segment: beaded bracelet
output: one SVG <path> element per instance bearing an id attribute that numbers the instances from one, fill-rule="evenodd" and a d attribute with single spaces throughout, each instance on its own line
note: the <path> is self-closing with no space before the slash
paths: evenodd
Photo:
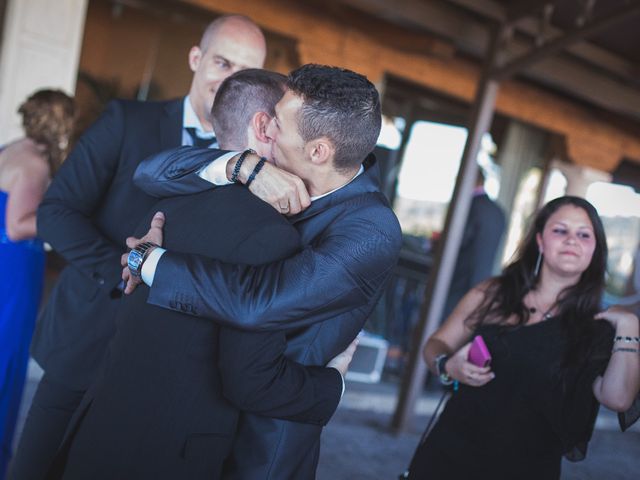
<path id="1" fill-rule="evenodd" d="M 640 353 L 640 349 L 632 348 L 617 347 L 612 349 L 612 353 L 619 352 L 625 352 L 636 353 Z"/>
<path id="2" fill-rule="evenodd" d="M 636 343 L 640 344 L 640 337 L 624 336 L 617 336 L 614 338 L 614 342 L 635 343 Z"/>
<path id="3" fill-rule="evenodd" d="M 248 188 L 262 168 L 267 159 L 265 157 L 261 157 L 259 161 L 250 175 L 245 185 Z"/>
<path id="4" fill-rule="evenodd" d="M 234 183 L 238 183 L 238 174 L 239 176 L 241 166 L 248 154 L 252 153 L 256 153 L 255 151 L 251 149 L 247 149 L 241 153 L 234 167 L 231 177 L 231 181 Z"/>

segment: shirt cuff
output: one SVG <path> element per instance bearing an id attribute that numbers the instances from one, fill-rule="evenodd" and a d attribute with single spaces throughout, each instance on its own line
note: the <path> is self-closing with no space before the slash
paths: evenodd
<path id="1" fill-rule="evenodd" d="M 214 160 L 204 167 L 197 173 L 199 177 L 217 186 L 229 185 L 234 182 L 229 181 L 226 174 L 226 167 L 229 160 L 233 157 L 242 152 L 229 152 Z"/>
<path id="2" fill-rule="evenodd" d="M 160 247 L 157 247 L 151 251 L 145 260 L 142 266 L 141 273 L 141 277 L 143 282 L 150 287 L 152 286 L 158 262 L 166 250 Z"/>

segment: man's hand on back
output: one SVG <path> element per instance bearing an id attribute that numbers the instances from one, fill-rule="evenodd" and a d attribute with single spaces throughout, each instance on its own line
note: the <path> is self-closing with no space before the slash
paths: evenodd
<path id="1" fill-rule="evenodd" d="M 126 245 L 131 249 L 144 242 L 151 242 L 159 246 L 162 246 L 163 240 L 163 229 L 165 221 L 165 215 L 161 212 L 157 212 L 154 216 L 151 222 L 150 228 L 146 235 L 139 239 L 134 237 L 128 237 L 126 240 Z M 123 267 L 122 278 L 125 283 L 125 288 L 124 293 L 128 295 L 132 293 L 139 284 L 142 283 L 142 278 L 131 276 L 127 262 L 129 253 L 128 252 L 121 255 L 121 264 Z"/>
<path id="2" fill-rule="evenodd" d="M 356 349 L 360 338 L 356 337 L 347 348 L 347 349 L 338 355 L 328 362 L 327 367 L 336 368 L 341 374 L 344 378 L 351 362 Z"/>
<path id="3" fill-rule="evenodd" d="M 283 170 L 268 162 L 267 161 L 248 188 L 253 194 L 273 207 L 280 213 L 286 215 L 296 215 L 308 207 L 311 201 L 304 182 L 297 176 Z M 238 178 L 244 185 L 261 158 L 256 154 L 248 154 L 245 159 L 238 173 Z M 230 180 L 239 155 L 229 160 L 227 167 L 227 175 Z"/>

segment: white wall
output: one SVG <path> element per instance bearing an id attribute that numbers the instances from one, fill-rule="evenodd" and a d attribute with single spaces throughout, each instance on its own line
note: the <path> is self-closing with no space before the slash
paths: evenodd
<path id="1" fill-rule="evenodd" d="M 20 118 L 17 112 L 19 105 L 35 90 L 43 88 L 59 88 L 71 95 L 75 90 L 75 86 L 86 12 L 88 0 L 8 0 L 6 9 L 0 58 L 0 145 L 21 136 Z"/>

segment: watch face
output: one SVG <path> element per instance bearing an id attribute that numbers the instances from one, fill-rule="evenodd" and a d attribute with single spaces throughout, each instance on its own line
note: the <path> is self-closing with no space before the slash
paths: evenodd
<path id="1" fill-rule="evenodd" d="M 134 249 L 129 254 L 127 261 L 128 267 L 132 275 L 139 276 L 138 270 L 140 265 L 142 261 L 143 255 L 138 251 Z"/>

